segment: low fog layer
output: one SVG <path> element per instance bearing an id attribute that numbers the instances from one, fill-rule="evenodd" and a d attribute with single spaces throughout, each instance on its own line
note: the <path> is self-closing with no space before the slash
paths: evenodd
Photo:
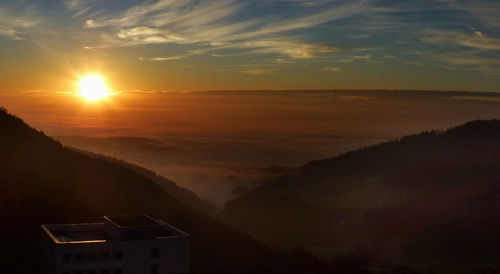
<path id="1" fill-rule="evenodd" d="M 181 185 L 193 190 L 201 196 L 221 204 L 241 191 L 259 185 L 259 180 L 269 176 L 295 172 L 308 161 L 331 157 L 350 150 L 420 131 L 434 129 L 444 129 L 470 120 L 500 118 L 500 95 L 488 93 L 399 91 L 212 91 L 214 92 L 160 93 L 131 92 L 114 96 L 108 100 L 94 104 L 82 102 L 73 95 L 49 93 L 0 94 L 3 104 L 9 111 L 22 117 L 29 123 L 67 145 L 116 157 L 149 168 Z"/>

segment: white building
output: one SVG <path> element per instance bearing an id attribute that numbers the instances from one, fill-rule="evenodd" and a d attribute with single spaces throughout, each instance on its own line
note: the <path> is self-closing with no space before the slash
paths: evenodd
<path id="1" fill-rule="evenodd" d="M 146 216 L 106 216 L 103 223 L 79 224 L 42 225 L 42 244 L 41 248 L 42 274 L 149 274 L 190 273 L 190 239 L 188 234 L 160 220 L 156 220 Z"/>

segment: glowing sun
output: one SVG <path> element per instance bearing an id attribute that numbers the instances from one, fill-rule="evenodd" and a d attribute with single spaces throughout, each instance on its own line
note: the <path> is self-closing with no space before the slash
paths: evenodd
<path id="1" fill-rule="evenodd" d="M 97 75 L 89 75 L 89 76 L 82 77 L 78 85 L 79 87 L 80 95 L 91 101 L 95 101 L 113 94 L 109 92 L 109 91 L 101 77 Z"/>

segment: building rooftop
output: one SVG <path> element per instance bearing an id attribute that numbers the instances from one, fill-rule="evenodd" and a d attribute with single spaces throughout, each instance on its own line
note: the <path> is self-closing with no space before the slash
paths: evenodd
<path id="1" fill-rule="evenodd" d="M 99 228 L 85 227 L 89 225 L 85 225 L 85 224 L 80 226 L 77 230 L 68 229 L 68 227 L 64 227 L 60 226 L 49 230 L 52 235 L 60 242 L 78 242 L 99 241 L 107 241 L 113 239 L 105 232 L 103 227 Z"/>
<path id="2" fill-rule="evenodd" d="M 100 242 L 104 242 L 109 241 L 114 239 L 105 231 L 104 223 L 87 223 L 85 224 L 62 224 L 46 225 L 42 225 L 42 229 L 52 238 L 54 242 L 59 243 L 79 243 Z"/>
<path id="3" fill-rule="evenodd" d="M 135 216 L 105 216 L 104 218 L 108 220 L 113 223 L 119 227 L 132 227 L 153 226 L 159 226 L 160 224 L 155 220 L 147 216 L 143 215 L 137 215 Z"/>
<path id="4" fill-rule="evenodd" d="M 187 236 L 187 234 L 180 230 L 162 221 L 153 219 L 144 215 L 142 216 L 104 216 L 104 223 L 65 224 L 43 225 L 41 227 L 52 239 L 56 244 L 73 243 L 85 243 L 114 241 L 141 240 L 181 236 Z"/>

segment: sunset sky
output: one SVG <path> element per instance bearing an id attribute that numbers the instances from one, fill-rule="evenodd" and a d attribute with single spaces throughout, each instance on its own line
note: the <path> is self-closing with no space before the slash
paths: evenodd
<path id="1" fill-rule="evenodd" d="M 232 188 L 237 184 L 249 185 L 271 165 L 298 167 L 309 161 L 335 156 L 344 152 L 426 130 L 443 129 L 477 119 L 492 119 L 500 117 L 500 1 L 408 0 L 139 0 L 105 1 L 100 0 L 42 1 L 0 1 L 0 105 L 38 129 L 70 146 L 114 156 L 151 169 L 213 201 L 222 202 L 231 197 Z"/>
<path id="2" fill-rule="evenodd" d="M 500 274 L 500 41 L 500 0 L 0 0 L 0 223 L 0 241 L 5 252 L 0 252 L 0 268 L 8 273 L 112 273 L 158 272 L 211 274 L 230 273 L 288 274 L 325 273 L 467 273 Z M 119 228 L 108 231 L 110 221 Z"/>
<path id="3" fill-rule="evenodd" d="M 0 2 L 0 91 L 74 91 L 79 77 L 89 73 L 99 73 L 114 91 L 148 90 L 163 91 L 226 89 L 274 89 L 373 88 L 496 91 L 500 83 L 500 2 L 483 0 L 469 1 L 449 0 L 223 0 L 98 1 L 94 0 L 53 1 L 6 1 Z"/>

